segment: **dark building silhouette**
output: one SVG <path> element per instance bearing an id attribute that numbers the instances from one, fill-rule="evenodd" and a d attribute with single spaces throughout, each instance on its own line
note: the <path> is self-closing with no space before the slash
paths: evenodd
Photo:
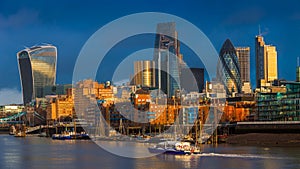
<path id="1" fill-rule="evenodd" d="M 181 71 L 180 80 L 181 88 L 188 92 L 197 92 L 202 93 L 202 92 L 204 88 L 204 69 L 202 68 L 182 68 Z"/>

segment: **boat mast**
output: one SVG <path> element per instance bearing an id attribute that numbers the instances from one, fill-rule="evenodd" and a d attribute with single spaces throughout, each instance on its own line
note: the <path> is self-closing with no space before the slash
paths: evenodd
<path id="1" fill-rule="evenodd" d="M 119 130 L 119 131 L 121 134 L 125 134 L 123 133 L 123 129 L 122 116 L 120 119 Z"/>
<path id="2" fill-rule="evenodd" d="M 177 114 L 179 113 L 174 113 L 174 119 L 175 117 L 174 125 L 175 123 L 174 130 L 174 141 L 178 140 L 177 139 L 176 136 L 177 138 L 177 129 L 176 131 L 177 123 L 178 115 Z M 173 108 L 174 112 L 176 112 L 175 101 L 175 96 L 171 96 L 173 97 Z"/>
<path id="3" fill-rule="evenodd" d="M 73 119 L 74 121 L 74 135 L 76 140 L 76 132 L 77 134 L 76 129 L 77 129 L 76 126 L 76 118 L 75 115 Z"/>

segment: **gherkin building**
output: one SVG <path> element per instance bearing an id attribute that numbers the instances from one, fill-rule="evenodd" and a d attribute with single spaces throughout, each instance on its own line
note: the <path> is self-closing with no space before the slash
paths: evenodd
<path id="1" fill-rule="evenodd" d="M 229 96 L 233 94 L 234 93 L 241 93 L 242 85 L 241 79 L 240 68 L 235 48 L 229 39 L 227 39 L 224 43 L 221 49 L 217 68 L 217 81 L 221 82 L 225 87 L 227 96 Z"/>

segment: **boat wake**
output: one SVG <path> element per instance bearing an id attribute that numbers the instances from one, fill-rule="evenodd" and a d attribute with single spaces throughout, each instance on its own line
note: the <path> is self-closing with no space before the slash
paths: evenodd
<path id="1" fill-rule="evenodd" d="M 283 157 L 276 157 L 266 156 L 260 155 L 244 154 L 227 154 L 211 153 L 200 153 L 202 154 L 198 154 L 197 156 L 206 157 L 217 157 L 234 158 L 244 158 L 261 159 L 286 159 Z"/>

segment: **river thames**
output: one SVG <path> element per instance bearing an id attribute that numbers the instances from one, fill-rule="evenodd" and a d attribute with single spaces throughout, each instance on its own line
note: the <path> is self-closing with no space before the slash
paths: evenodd
<path id="1" fill-rule="evenodd" d="M 204 145 L 202 154 L 198 155 L 161 155 L 145 158 L 129 158 L 117 156 L 106 151 L 90 140 L 78 140 L 74 141 L 54 140 L 50 138 L 31 137 L 19 138 L 8 135 L 0 135 L 0 168 L 10 168 L 14 169 L 33 168 L 53 168 L 57 169 L 62 168 L 81 169 L 85 168 L 116 169 L 122 168 L 135 169 L 143 168 L 144 169 L 161 169 L 168 168 L 173 169 L 190 168 L 221 169 L 219 168 L 230 169 L 300 169 L 300 147 L 266 147 L 244 146 L 238 146 L 221 144 L 216 147 L 209 145 Z"/>

